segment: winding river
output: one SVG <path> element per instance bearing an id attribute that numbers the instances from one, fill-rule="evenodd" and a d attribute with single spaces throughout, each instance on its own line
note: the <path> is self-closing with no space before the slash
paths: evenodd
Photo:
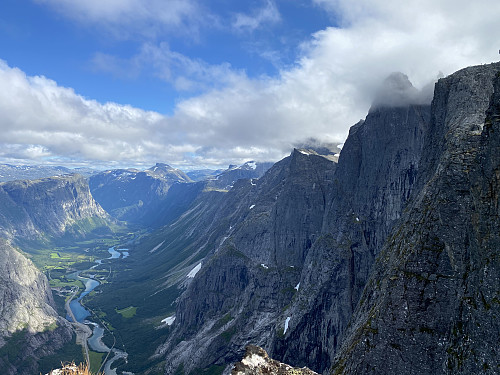
<path id="1" fill-rule="evenodd" d="M 88 345 L 93 351 L 103 353 L 114 353 L 113 357 L 105 360 L 103 369 L 105 375 L 117 375 L 116 369 L 111 369 L 112 363 L 120 358 L 126 359 L 128 355 L 127 353 L 113 347 L 110 348 L 101 341 L 104 334 L 104 328 L 98 324 L 85 319 L 92 314 L 79 303 L 83 298 L 95 289 L 101 283 L 91 275 L 87 278 L 79 275 L 84 271 L 77 271 L 67 275 L 68 279 L 80 280 L 84 283 L 85 289 L 77 299 L 71 301 L 69 306 L 75 317 L 78 322 L 91 326 L 93 327 L 92 335 L 88 340 Z M 106 259 L 110 260 L 129 257 L 128 249 L 118 249 L 118 251 L 113 247 L 108 249 L 110 257 L 98 260 L 95 263 L 87 272 L 102 264 L 102 261 Z M 69 321 L 74 321 L 68 314 L 66 317 Z"/>

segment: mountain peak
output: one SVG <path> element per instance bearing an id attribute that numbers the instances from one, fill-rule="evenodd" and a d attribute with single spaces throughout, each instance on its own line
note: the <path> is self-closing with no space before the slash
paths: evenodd
<path id="1" fill-rule="evenodd" d="M 419 90 L 414 87 L 407 75 L 400 72 L 392 72 L 381 84 L 377 91 L 371 107 L 370 112 L 381 107 L 404 107 L 410 105 L 415 105 L 430 104 L 433 96 L 434 86 L 434 82 L 430 83 Z"/>

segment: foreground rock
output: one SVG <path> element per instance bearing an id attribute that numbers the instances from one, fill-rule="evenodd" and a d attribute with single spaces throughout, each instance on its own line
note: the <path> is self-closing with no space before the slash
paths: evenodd
<path id="1" fill-rule="evenodd" d="M 242 361 L 235 364 L 233 369 L 230 375 L 262 375 L 266 374 L 283 375 L 318 375 L 317 373 L 306 368 L 295 368 L 286 364 L 284 364 L 270 358 L 265 350 L 256 346 L 251 345 L 247 346 L 245 356 Z"/>

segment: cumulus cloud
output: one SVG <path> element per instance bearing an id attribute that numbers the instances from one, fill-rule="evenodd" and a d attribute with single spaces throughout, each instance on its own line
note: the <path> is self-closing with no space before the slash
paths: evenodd
<path id="1" fill-rule="evenodd" d="M 242 72 L 234 72 L 229 65 L 210 65 L 200 60 L 189 59 L 160 44 L 146 44 L 137 58 L 137 69 L 141 69 L 142 58 L 156 65 L 155 74 L 181 88 L 189 89 L 202 82 L 203 94 L 179 102 L 173 115 L 169 117 L 114 103 L 103 104 L 81 97 L 71 89 L 62 87 L 45 77 L 28 77 L 21 71 L 0 62 L 0 84 L 4 89 L 0 94 L 0 143 L 25 146 L 24 154 L 19 146 L 12 147 L 10 154 L 41 159 L 68 158 L 72 160 L 88 159 L 106 163 L 117 161 L 123 165 L 151 164 L 159 160 L 182 167 L 216 165 L 242 162 L 249 159 L 276 160 L 288 153 L 292 146 L 310 138 L 332 143 L 342 143 L 350 126 L 365 116 L 384 79 L 393 72 L 404 72 L 419 91 L 426 86 L 427 93 L 432 92 L 432 82 L 441 70 L 445 75 L 466 66 L 498 60 L 498 46 L 500 3 L 496 0 L 482 0 L 472 3 L 461 0 L 423 0 L 416 2 L 398 2 L 394 0 L 313 0 L 340 21 L 341 27 L 332 27 L 317 32 L 302 47 L 302 53 L 292 68 L 280 71 L 279 76 L 250 79 Z M 105 2 L 124 10 L 155 2 L 127 1 Z M 61 0 L 43 0 L 66 7 L 70 4 L 97 4 L 97 2 L 73 2 Z M 123 63 L 103 54 L 100 59 L 119 65 Z M 109 21 L 118 22 L 118 17 L 107 15 Z"/>

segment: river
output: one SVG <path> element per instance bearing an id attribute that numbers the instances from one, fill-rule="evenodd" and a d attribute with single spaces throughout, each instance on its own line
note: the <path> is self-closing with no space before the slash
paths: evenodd
<path id="1" fill-rule="evenodd" d="M 73 279 L 82 281 L 85 285 L 85 289 L 77 299 L 71 301 L 69 306 L 77 321 L 93 327 L 93 331 L 92 335 L 88 340 L 89 347 L 94 351 L 102 353 L 108 353 L 113 352 L 113 358 L 107 359 L 103 365 L 105 375 L 117 375 L 116 369 L 111 369 L 111 365 L 120 358 L 127 359 L 128 355 L 127 353 L 113 347 L 111 349 L 102 342 L 102 338 L 104 334 L 104 328 L 98 324 L 85 319 L 92 314 L 79 303 L 82 299 L 100 285 L 99 281 L 95 279 L 93 275 L 89 275 L 88 279 L 79 275 L 84 271 L 77 271 L 67 275 L 68 279 Z M 102 261 L 106 259 L 110 260 L 129 257 L 128 249 L 118 249 L 118 251 L 113 247 L 108 249 L 110 257 L 102 259 L 96 260 L 96 264 L 86 271 L 91 270 L 102 264 Z M 67 320 L 72 321 L 71 317 L 67 315 Z"/>

